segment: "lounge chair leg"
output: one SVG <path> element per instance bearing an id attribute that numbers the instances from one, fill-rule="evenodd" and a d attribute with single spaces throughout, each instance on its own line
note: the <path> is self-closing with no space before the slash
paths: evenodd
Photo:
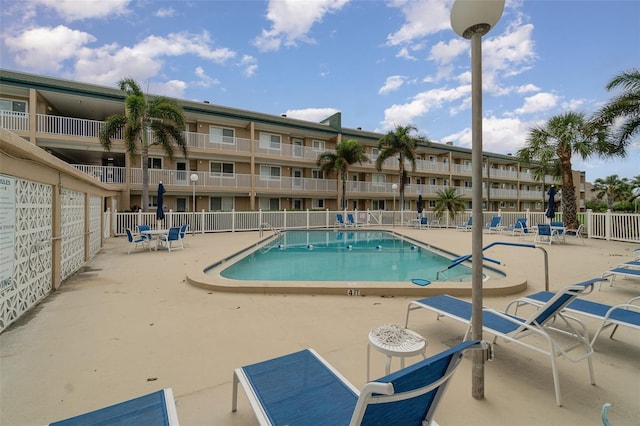
<path id="1" fill-rule="evenodd" d="M 613 339 L 614 335 L 618 328 L 619 324 L 616 324 L 614 327 L 614 328 L 610 336 L 610 339 Z"/>
<path id="2" fill-rule="evenodd" d="M 236 372 L 234 372 L 233 375 L 233 379 L 232 400 L 232 412 L 236 412 L 237 410 L 237 400 L 238 382 L 238 378 Z"/>
<path id="3" fill-rule="evenodd" d="M 554 383 L 554 387 L 556 396 L 556 400 L 557 406 L 561 407 L 562 405 L 561 399 L 561 395 L 559 383 L 559 379 L 556 362 L 555 355 L 555 348 L 551 347 L 551 357 L 552 371 Z M 590 365 L 591 360 L 589 358 L 589 363 Z"/>

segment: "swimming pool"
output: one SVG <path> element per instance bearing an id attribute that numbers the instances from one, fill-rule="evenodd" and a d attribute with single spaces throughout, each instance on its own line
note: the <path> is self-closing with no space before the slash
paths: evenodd
<path id="1" fill-rule="evenodd" d="M 448 256 L 443 252 L 437 252 L 415 241 L 411 241 L 390 232 L 378 230 L 306 230 L 304 231 L 286 231 L 252 252 L 245 255 L 230 265 L 219 271 L 220 276 L 234 280 L 289 281 L 395 282 L 408 282 L 416 278 L 433 282 L 455 281 L 460 282 L 467 282 L 471 280 L 471 267 L 461 264 L 447 270 L 453 256 Z"/>

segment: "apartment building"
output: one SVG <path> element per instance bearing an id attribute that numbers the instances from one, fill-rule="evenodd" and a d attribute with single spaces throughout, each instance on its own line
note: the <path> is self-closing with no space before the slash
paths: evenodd
<path id="1" fill-rule="evenodd" d="M 418 196 L 422 194 L 427 211 L 434 208 L 438 190 L 453 187 L 467 200 L 467 208 L 471 209 L 471 150 L 448 143 L 435 143 L 419 146 L 415 171 L 408 165 L 404 205 L 399 206 L 399 195 L 392 184 L 398 184 L 398 159 L 387 159 L 381 171 L 376 171 L 377 144 L 382 134 L 361 129 L 342 127 L 340 112 L 318 123 L 222 106 L 203 101 L 178 100 L 185 113 L 188 157 L 184 158 L 177 149 L 172 160 L 159 149 L 151 148 L 149 162 L 150 209 L 156 205 L 155 189 L 161 181 L 165 187 L 164 206 L 174 211 L 218 211 L 338 209 L 342 186 L 333 173 L 328 176 L 322 173 L 316 163 L 319 153 L 333 150 L 341 139 L 354 139 L 364 146 L 371 163 L 350 166 L 346 192 L 348 208 L 363 210 L 415 209 Z M 116 137 L 112 151 L 105 153 L 97 137 L 105 118 L 113 114 L 124 114 L 124 94 L 118 89 L 0 69 L 0 126 L 35 144 L 117 190 L 119 194 L 116 204 L 117 210 L 127 210 L 141 206 L 142 170 L 139 157 L 131 158 Z M 534 179 L 532 171 L 512 156 L 485 152 L 483 156 L 483 208 L 487 210 L 522 211 L 544 211 L 545 191 L 555 178 L 548 176 L 541 182 Z"/>

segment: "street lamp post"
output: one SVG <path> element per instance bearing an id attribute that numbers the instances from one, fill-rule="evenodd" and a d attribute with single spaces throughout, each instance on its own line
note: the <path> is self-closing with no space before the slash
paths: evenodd
<path id="1" fill-rule="evenodd" d="M 450 17 L 452 29 L 463 38 L 471 40 L 471 81 L 472 127 L 472 215 L 473 219 L 472 224 L 472 339 L 477 340 L 482 340 L 482 307 L 483 303 L 482 290 L 483 279 L 482 226 L 482 97 L 482 77 L 481 38 L 495 26 L 503 13 L 505 0 L 455 0 L 452 6 Z M 484 353 L 480 351 L 473 351 L 472 380 L 472 396 L 476 399 L 484 399 Z"/>
<path id="2" fill-rule="evenodd" d="M 194 173 L 190 175 L 190 180 L 192 184 L 193 191 L 192 200 L 193 198 L 192 219 L 192 237 L 195 233 L 195 215 L 196 207 L 195 188 L 196 182 L 197 182 L 199 178 L 198 174 Z"/>
<path id="3" fill-rule="evenodd" d="M 394 183 L 392 186 L 393 196 L 393 213 L 392 222 L 393 227 L 395 227 L 395 220 L 396 202 L 396 191 L 398 187 L 398 185 Z"/>

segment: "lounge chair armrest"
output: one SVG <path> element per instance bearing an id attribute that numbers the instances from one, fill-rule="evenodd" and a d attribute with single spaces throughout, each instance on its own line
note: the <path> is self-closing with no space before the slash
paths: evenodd
<path id="1" fill-rule="evenodd" d="M 528 305 L 538 308 L 544 305 L 544 303 L 524 297 L 512 300 L 505 306 L 504 313 L 509 313 L 511 308 L 514 307 L 513 315 L 517 315 L 517 312 L 520 307 Z"/>
<path id="2" fill-rule="evenodd" d="M 630 305 L 637 303 L 636 302 L 640 301 L 640 296 L 637 296 L 632 298 L 626 303 Z"/>

